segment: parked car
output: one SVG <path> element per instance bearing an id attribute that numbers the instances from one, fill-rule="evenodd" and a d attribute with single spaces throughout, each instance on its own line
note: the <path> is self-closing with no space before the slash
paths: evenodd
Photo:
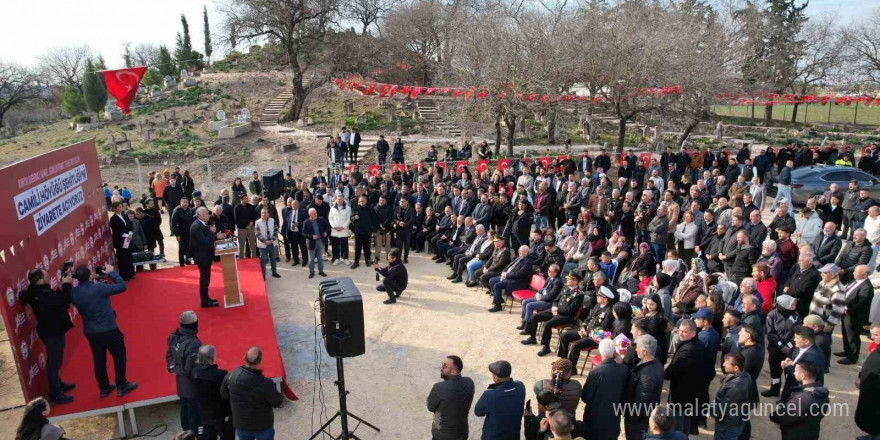
<path id="1" fill-rule="evenodd" d="M 871 199 L 880 200 L 880 179 L 856 168 L 843 166 L 813 165 L 812 166 L 796 168 L 792 172 L 792 181 L 791 190 L 793 202 L 797 205 L 804 205 L 809 198 L 820 196 L 829 189 L 830 183 L 837 183 L 841 192 L 845 192 L 850 181 L 854 180 L 858 182 L 860 189 L 868 189 Z M 777 179 L 773 178 L 772 188 L 768 188 L 768 194 L 775 194 L 776 190 Z"/>

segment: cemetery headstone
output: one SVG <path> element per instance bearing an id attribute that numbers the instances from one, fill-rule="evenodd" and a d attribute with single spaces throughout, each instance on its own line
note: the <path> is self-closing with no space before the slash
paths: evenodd
<path id="1" fill-rule="evenodd" d="M 151 142 L 151 135 L 152 131 L 151 129 L 148 129 L 144 130 L 144 142 L 148 143 Z"/>
<path id="2" fill-rule="evenodd" d="M 175 88 L 177 85 L 177 83 L 175 79 L 169 75 L 165 77 L 163 82 L 166 90 L 169 89 Z"/>
<path id="3" fill-rule="evenodd" d="M 180 72 L 180 74 L 181 78 L 185 78 L 189 77 L 189 74 L 187 70 L 186 69 L 182 69 Z"/>
<path id="4" fill-rule="evenodd" d="M 721 141 L 723 137 L 724 131 L 724 127 L 723 122 L 719 121 L 716 126 L 715 133 L 715 138 L 717 141 Z"/>

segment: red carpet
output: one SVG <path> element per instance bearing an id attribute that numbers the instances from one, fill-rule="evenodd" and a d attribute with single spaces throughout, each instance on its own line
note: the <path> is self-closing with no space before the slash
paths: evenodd
<path id="1" fill-rule="evenodd" d="M 203 344 L 213 344 L 217 349 L 217 363 L 221 368 L 231 371 L 243 364 L 243 357 L 249 346 L 258 345 L 263 349 L 262 367 L 265 377 L 280 378 L 284 372 L 265 286 L 261 273 L 258 259 L 239 260 L 240 285 L 244 298 L 244 306 L 226 309 L 222 306 L 223 282 L 219 263 L 214 263 L 209 295 L 221 302 L 219 308 L 201 309 L 198 291 L 198 270 L 196 266 L 140 272 L 129 282 L 127 291 L 112 298 L 119 326 L 125 337 L 127 353 L 127 380 L 139 382 L 139 388 L 119 399 L 114 392 L 108 398 L 100 399 L 95 378 L 90 348 L 82 332 L 82 320 L 77 316 L 73 329 L 67 335 L 65 361 L 61 371 L 62 380 L 78 385 L 70 394 L 75 397 L 74 402 L 64 405 L 53 405 L 52 416 L 58 416 L 176 395 L 175 377 L 166 370 L 165 356 L 167 336 L 178 327 L 179 313 L 193 309 L 199 317 L 199 337 Z M 108 355 L 109 382 L 114 383 L 112 358 Z"/>

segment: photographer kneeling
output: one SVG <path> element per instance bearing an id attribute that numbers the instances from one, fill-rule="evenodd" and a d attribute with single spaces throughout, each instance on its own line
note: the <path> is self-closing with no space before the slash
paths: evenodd
<path id="1" fill-rule="evenodd" d="M 115 387 L 119 398 L 137 388 L 138 383 L 126 381 L 126 350 L 123 336 L 116 322 L 116 314 L 111 304 L 110 297 L 126 291 L 126 283 L 118 273 L 114 271 L 112 266 L 98 266 L 96 270 L 100 276 L 107 275 L 114 283 L 94 282 L 94 276 L 88 266 L 82 265 L 76 268 L 73 276 L 80 282 L 72 291 L 72 301 L 82 317 L 84 332 L 92 352 L 95 374 L 99 387 L 101 398 L 107 397 Z M 113 358 L 116 385 L 110 385 L 107 373 L 106 356 L 108 350 Z"/>
<path id="2" fill-rule="evenodd" d="M 377 290 L 386 292 L 389 298 L 382 303 L 387 304 L 392 304 L 396 302 L 396 298 L 400 296 L 407 286 L 408 280 L 408 273 L 406 268 L 400 258 L 401 253 L 398 248 L 392 248 L 387 256 L 388 266 L 384 268 L 380 268 L 378 262 L 372 265 L 377 274 L 377 282 L 381 274 L 384 278 L 381 283 L 377 286 Z"/>

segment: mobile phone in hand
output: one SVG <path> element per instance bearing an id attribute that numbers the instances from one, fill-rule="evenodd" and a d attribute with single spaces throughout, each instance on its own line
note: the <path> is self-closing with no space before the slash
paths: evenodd
<path id="1" fill-rule="evenodd" d="M 526 411 L 531 411 L 531 399 L 530 399 L 526 401 L 525 408 Z"/>

